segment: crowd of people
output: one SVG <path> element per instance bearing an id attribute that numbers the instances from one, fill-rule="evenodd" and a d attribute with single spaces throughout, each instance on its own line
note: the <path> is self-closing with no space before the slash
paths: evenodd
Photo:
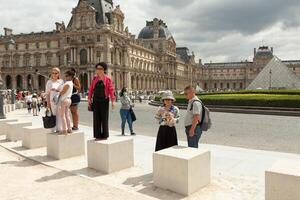
<path id="1" fill-rule="evenodd" d="M 79 123 L 78 106 L 81 100 L 80 95 L 81 87 L 80 82 L 76 74 L 76 70 L 72 67 L 64 73 L 64 77 L 61 76 L 61 72 L 59 68 L 53 68 L 49 79 L 46 84 L 45 92 L 31 94 L 30 92 L 17 92 L 16 100 L 24 100 L 27 105 L 28 113 L 32 113 L 35 117 L 39 115 L 42 105 L 56 117 L 56 125 L 52 130 L 53 133 L 68 135 L 79 129 L 78 125 Z M 134 101 L 125 86 L 117 95 L 112 79 L 107 75 L 108 67 L 106 63 L 102 62 L 95 65 L 95 74 L 88 91 L 88 110 L 93 112 L 93 134 L 96 141 L 101 140 L 107 140 L 109 137 L 109 109 L 110 103 L 113 110 L 115 107 L 116 96 L 118 96 L 121 104 L 120 111 L 120 115 L 121 135 L 125 136 L 125 125 L 128 124 L 129 130 L 131 135 L 136 135 L 133 127 L 133 123 L 136 119 L 133 109 L 134 105 Z M 158 122 L 158 130 L 156 142 L 155 151 L 159 151 L 173 146 L 178 145 L 176 127 L 180 119 L 180 110 L 173 104 L 176 100 L 171 91 L 164 91 L 161 100 L 163 105 L 159 107 L 154 117 Z M 202 132 L 200 123 L 203 118 L 203 105 L 196 95 L 193 87 L 189 86 L 184 89 L 185 96 L 189 101 L 186 115 L 184 121 L 188 145 L 190 147 L 198 148 L 198 145 Z"/>

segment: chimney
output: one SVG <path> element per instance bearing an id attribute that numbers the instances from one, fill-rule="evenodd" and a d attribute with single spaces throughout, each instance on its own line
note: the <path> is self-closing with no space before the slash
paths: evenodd
<path id="1" fill-rule="evenodd" d="M 11 36 L 13 32 L 13 30 L 8 28 L 4 28 L 5 37 L 6 36 Z"/>
<path id="2" fill-rule="evenodd" d="M 199 64 L 202 64 L 202 59 L 199 59 Z"/>
<path id="3" fill-rule="evenodd" d="M 271 47 L 271 51 L 273 55 L 273 47 Z"/>
<path id="4" fill-rule="evenodd" d="M 254 48 L 254 57 L 256 54 L 256 48 Z"/>

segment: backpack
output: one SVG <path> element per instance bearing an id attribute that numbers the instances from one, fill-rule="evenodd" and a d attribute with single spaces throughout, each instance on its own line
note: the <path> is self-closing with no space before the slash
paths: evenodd
<path id="1" fill-rule="evenodd" d="M 204 105 L 200 100 L 194 100 L 192 103 L 190 110 L 191 111 L 193 110 L 193 106 L 195 102 L 200 102 L 202 106 L 202 112 L 201 121 L 199 122 L 200 128 L 201 126 L 202 131 L 208 131 L 208 129 L 210 129 L 212 124 L 211 122 L 210 113 L 209 109 L 205 106 Z"/>

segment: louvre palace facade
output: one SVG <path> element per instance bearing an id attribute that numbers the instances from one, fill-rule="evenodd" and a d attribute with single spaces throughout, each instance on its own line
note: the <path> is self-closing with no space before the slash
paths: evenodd
<path id="1" fill-rule="evenodd" d="M 273 49 L 263 46 L 255 50 L 253 62 L 219 63 L 208 63 L 196 62 L 194 54 L 189 52 L 188 47 L 177 47 L 176 42 L 164 21 L 155 18 L 151 21 L 147 21 L 145 26 L 137 36 L 131 33 L 124 23 L 125 16 L 120 7 L 114 5 L 112 0 L 79 0 L 78 4 L 72 11 L 72 16 L 68 23 L 56 23 L 54 31 L 23 34 L 14 34 L 12 29 L 4 27 L 4 35 L 0 35 L 0 72 L 4 88 L 8 89 L 39 90 L 44 90 L 46 82 L 52 67 L 59 67 L 63 72 L 70 67 L 76 67 L 82 86 L 82 90 L 86 92 L 95 72 L 94 67 L 96 63 L 103 61 L 109 64 L 108 74 L 112 77 L 118 90 L 125 86 L 132 90 L 139 90 L 156 91 L 168 89 L 175 90 L 181 90 L 188 84 L 197 85 L 206 90 L 234 90 L 245 89 L 273 57 Z M 292 70 L 300 76 L 300 61 L 282 61 Z"/>

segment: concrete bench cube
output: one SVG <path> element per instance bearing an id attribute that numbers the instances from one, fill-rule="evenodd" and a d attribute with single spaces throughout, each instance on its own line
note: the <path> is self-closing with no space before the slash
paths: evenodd
<path id="1" fill-rule="evenodd" d="M 24 132 L 23 135 L 22 146 L 26 148 L 31 149 L 37 148 L 46 147 L 47 142 L 47 133 L 50 133 L 51 131 L 42 127 L 33 126 L 23 127 Z"/>
<path id="2" fill-rule="evenodd" d="M 6 135 L 8 129 L 7 126 L 8 128 L 7 122 L 16 122 L 19 120 L 15 119 L 1 119 L 0 122 L 0 128 L 1 126 L 0 131 L 0 135 Z"/>
<path id="3" fill-rule="evenodd" d="M 71 134 L 65 135 L 59 135 L 52 133 L 48 133 L 47 136 L 47 154 L 48 156 L 59 160 L 83 155 L 85 154 L 85 144 L 84 133 L 82 132 L 76 132 Z"/>
<path id="4" fill-rule="evenodd" d="M 211 156 L 209 151 L 185 147 L 175 146 L 173 147 L 156 152 L 153 155 L 153 175 L 154 185 L 163 189 L 167 189 L 180 194 L 187 196 L 199 190 L 209 184 L 211 179 Z"/>
<path id="5" fill-rule="evenodd" d="M 8 113 L 8 109 L 6 104 L 5 106 L 4 104 L 3 109 L 4 114 L 7 114 Z"/>
<path id="6" fill-rule="evenodd" d="M 15 111 L 16 109 L 16 105 L 14 104 L 12 104 L 12 111 Z"/>
<path id="7" fill-rule="evenodd" d="M 22 140 L 23 138 L 23 127 L 30 126 L 32 126 L 32 122 L 7 122 L 7 128 L 6 139 L 10 141 L 15 141 Z"/>
<path id="8" fill-rule="evenodd" d="M 134 155 L 133 138 L 128 138 L 118 137 L 114 136 L 116 137 L 111 137 L 107 140 L 101 141 L 90 140 L 87 145 L 88 163 L 88 167 L 108 174 L 128 168 L 133 167 L 134 165 Z"/>
<path id="9" fill-rule="evenodd" d="M 300 198 L 300 161 L 286 160 L 282 160 L 284 161 L 279 161 L 274 164 L 270 169 L 265 172 L 265 199 L 268 200 L 299 200 Z"/>

